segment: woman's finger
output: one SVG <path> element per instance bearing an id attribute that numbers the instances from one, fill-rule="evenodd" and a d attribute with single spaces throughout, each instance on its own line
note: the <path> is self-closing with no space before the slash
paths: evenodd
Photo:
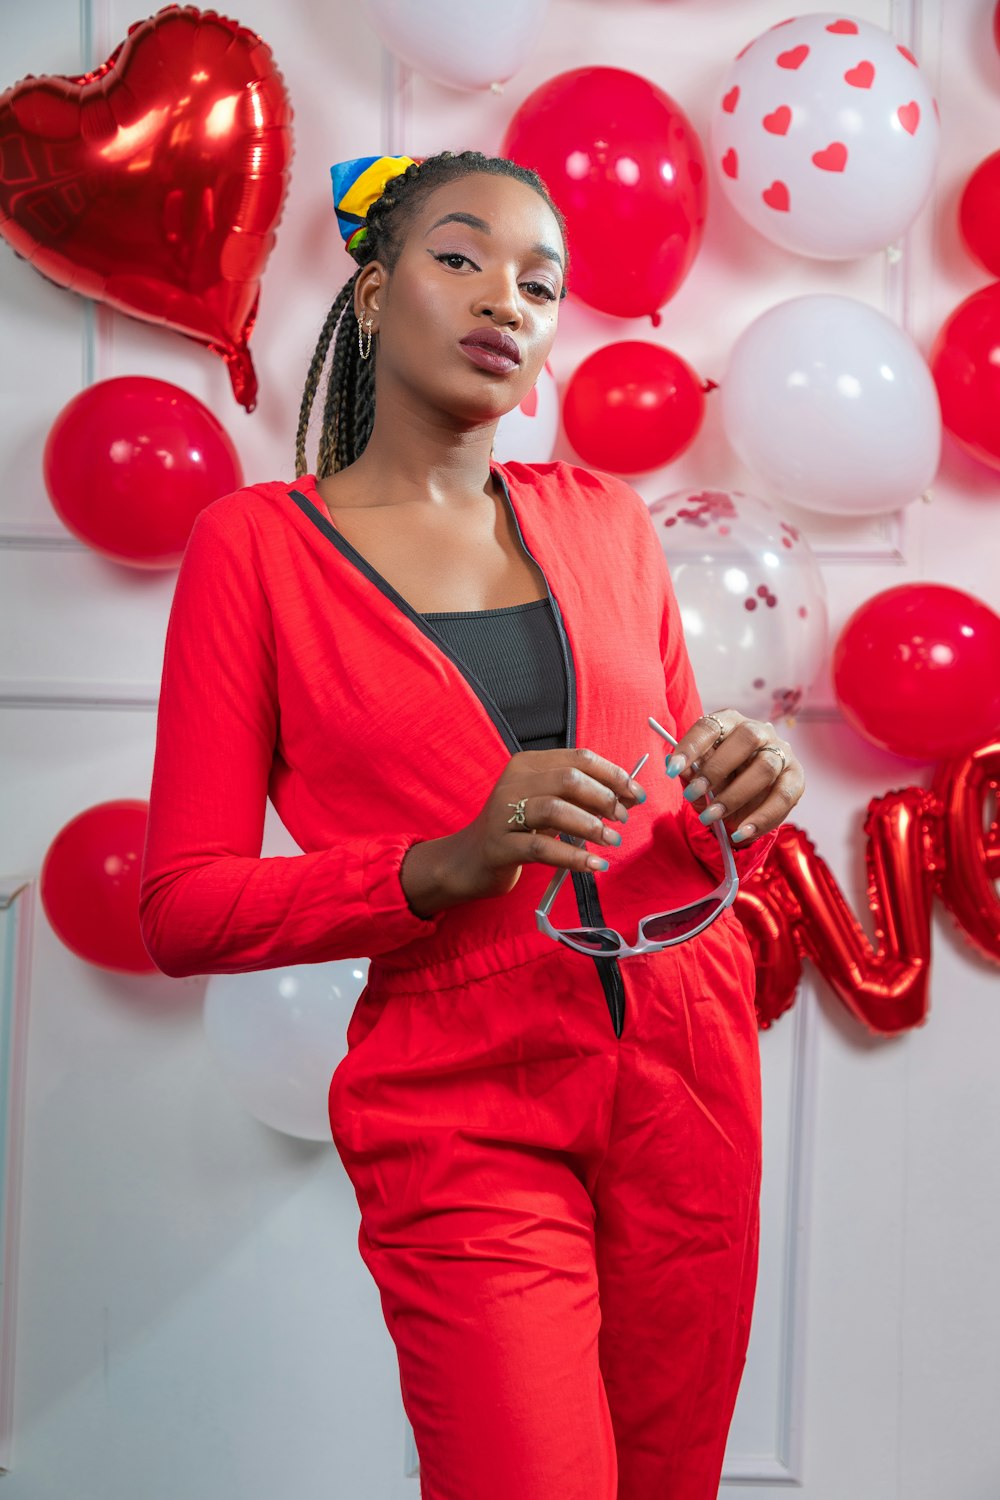
<path id="1" fill-rule="evenodd" d="M 752 823 L 755 832 L 767 831 L 781 823 L 801 798 L 804 788 L 804 775 L 800 763 L 793 757 L 788 767 L 749 798 L 737 794 L 738 785 L 744 778 L 738 778 L 727 788 L 722 789 L 699 815 L 701 821 L 707 826 L 723 818 L 729 832 L 734 835 L 743 824 Z M 741 837 L 748 836 L 745 830 Z"/>
<path id="2" fill-rule="evenodd" d="M 733 729 L 733 721 L 743 717 L 732 710 L 721 710 L 717 713 L 704 715 L 684 733 L 666 759 L 667 774 L 672 777 L 689 773 L 697 773 L 712 750 Z"/>
<path id="3" fill-rule="evenodd" d="M 726 734 L 714 743 L 698 762 L 698 773 L 705 777 L 714 788 L 724 786 L 744 766 L 748 767 L 758 752 L 768 748 L 768 762 L 773 758 L 773 769 L 775 776 L 780 771 L 782 755 L 786 764 L 793 754 L 787 741 L 782 740 L 773 723 L 745 718 L 729 711 L 724 717 L 735 721 L 728 725 Z"/>
<path id="4" fill-rule="evenodd" d="M 610 828 L 598 816 L 561 798 L 547 795 L 526 796 L 515 803 L 508 801 L 508 807 L 517 807 L 523 817 L 523 823 L 516 811 L 505 817 L 504 825 L 521 837 L 532 832 L 567 834 L 574 838 L 586 838 L 590 843 L 607 844 L 620 844 L 623 838 L 616 828 Z M 625 808 L 616 803 L 624 814 Z"/>
<path id="5" fill-rule="evenodd" d="M 709 793 L 709 799 L 698 812 L 709 812 L 711 808 L 722 804 L 726 814 L 735 814 L 744 808 L 758 805 L 771 787 L 798 764 L 789 746 L 776 743 L 760 747 L 727 782 L 716 778 L 709 784 L 706 777 L 697 777 L 687 788 L 684 795 L 693 801 L 690 792 Z M 702 821 L 713 821 L 710 817 Z"/>
<path id="6" fill-rule="evenodd" d="M 783 823 L 800 798 L 804 787 L 804 778 L 797 766 L 783 774 L 774 782 L 761 801 L 738 809 L 730 816 L 726 816 L 726 825 L 735 843 L 745 842 L 754 836 L 769 832 Z"/>
<path id="7" fill-rule="evenodd" d="M 519 770 L 518 783 L 526 777 L 539 788 L 540 794 L 561 798 L 601 817 L 610 817 L 625 822 L 628 810 L 646 799 L 646 790 L 627 771 L 584 747 L 574 747 L 559 755 L 572 757 L 568 761 L 550 760 L 541 765 Z M 537 759 L 556 752 L 522 752 L 524 760 L 533 755 Z"/>
<path id="8" fill-rule="evenodd" d="M 549 837 L 537 831 L 533 831 L 525 836 L 523 846 L 518 846 L 518 863 L 539 863 L 572 870 L 586 870 L 590 869 L 605 870 L 609 867 L 609 861 L 597 851 L 558 837 Z"/>

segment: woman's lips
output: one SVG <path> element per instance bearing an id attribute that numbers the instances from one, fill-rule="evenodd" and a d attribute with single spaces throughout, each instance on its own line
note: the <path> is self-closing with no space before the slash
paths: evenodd
<path id="1" fill-rule="evenodd" d="M 518 362 L 497 351 L 484 345 L 472 343 L 460 343 L 459 347 L 462 351 L 472 362 L 481 368 L 497 373 L 508 374 L 518 369 Z"/>

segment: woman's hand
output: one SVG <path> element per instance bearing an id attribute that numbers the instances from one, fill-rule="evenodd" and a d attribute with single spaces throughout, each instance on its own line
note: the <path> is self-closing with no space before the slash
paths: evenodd
<path id="1" fill-rule="evenodd" d="M 469 900 L 506 894 L 518 882 L 523 864 L 538 863 L 562 869 L 583 870 L 608 867 L 596 851 L 560 838 L 560 834 L 605 846 L 619 844 L 622 837 L 602 820 L 626 821 L 629 808 L 646 799 L 646 791 L 622 768 L 585 747 L 518 752 L 509 760 L 481 810 L 471 824 L 450 836 L 413 844 L 404 859 L 400 877 L 410 908 L 422 917 Z"/>
<path id="2" fill-rule="evenodd" d="M 780 826 L 800 799 L 805 785 L 803 768 L 787 740 L 780 738 L 772 723 L 749 719 L 734 709 L 724 709 L 704 716 L 687 730 L 666 762 L 667 775 L 680 776 L 685 785 L 685 797 L 694 804 L 706 826 L 722 817 L 736 847 L 745 847 L 756 837 Z"/>

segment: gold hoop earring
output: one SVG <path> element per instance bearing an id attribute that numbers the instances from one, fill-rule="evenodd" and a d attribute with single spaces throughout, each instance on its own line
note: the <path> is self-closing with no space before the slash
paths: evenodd
<path id="1" fill-rule="evenodd" d="M 368 359 L 371 351 L 372 336 L 371 327 L 371 321 L 367 319 L 366 324 L 368 334 L 367 348 L 362 341 L 362 327 L 363 321 L 361 315 L 358 315 L 358 335 L 359 353 L 362 360 Z"/>

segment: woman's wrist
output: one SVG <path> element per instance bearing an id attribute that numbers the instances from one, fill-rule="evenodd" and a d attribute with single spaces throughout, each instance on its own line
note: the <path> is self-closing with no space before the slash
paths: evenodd
<path id="1" fill-rule="evenodd" d="M 411 845 L 404 856 L 400 869 L 400 880 L 407 902 L 414 914 L 425 919 L 430 919 L 441 911 L 457 904 L 464 898 L 455 890 L 450 874 L 453 864 L 450 856 L 453 844 L 453 836 L 447 836 L 442 838 L 417 842 Z"/>

